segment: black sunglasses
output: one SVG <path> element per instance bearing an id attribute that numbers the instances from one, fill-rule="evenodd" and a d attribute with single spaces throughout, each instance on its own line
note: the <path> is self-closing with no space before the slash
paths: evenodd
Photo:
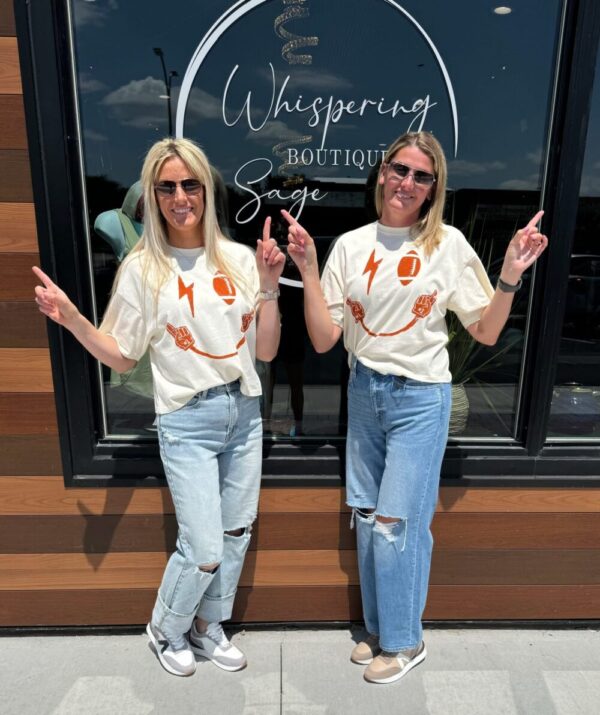
<path id="1" fill-rule="evenodd" d="M 188 195 L 195 195 L 200 193 L 203 189 L 203 185 L 199 180 L 190 178 L 182 180 L 181 182 L 169 181 L 168 180 L 159 182 L 154 187 L 157 193 L 162 196 L 173 196 L 175 193 L 178 185 L 181 185 L 184 192 Z"/>
<path id="2" fill-rule="evenodd" d="M 404 179 L 412 174 L 413 179 L 415 183 L 424 186 L 431 186 L 436 180 L 435 176 L 431 173 L 420 170 L 414 170 L 410 167 L 402 163 L 391 161 L 388 164 L 400 179 Z"/>

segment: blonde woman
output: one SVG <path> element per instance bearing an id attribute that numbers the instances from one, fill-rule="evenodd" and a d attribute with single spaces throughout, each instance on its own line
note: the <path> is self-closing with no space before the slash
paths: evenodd
<path id="1" fill-rule="evenodd" d="M 187 139 L 163 139 L 150 148 L 142 169 L 145 214 L 143 237 L 122 264 L 100 329 L 96 329 L 67 297 L 39 268 L 32 269 L 44 285 L 36 287 L 36 300 L 42 313 L 70 331 L 93 356 L 119 372 L 130 370 L 148 349 L 153 377 L 161 458 L 177 514 L 178 534 L 176 550 L 167 564 L 147 632 L 162 666 L 173 675 L 190 676 L 196 668 L 195 653 L 226 670 L 238 670 L 246 665 L 245 655 L 227 639 L 220 624 L 229 617 L 257 509 L 262 455 L 262 427 L 259 409 L 260 382 L 255 369 L 255 358 L 270 362 L 276 353 L 279 341 L 278 282 L 285 259 L 269 235 L 270 223 L 267 219 L 256 253 L 224 237 L 217 225 L 210 165 L 201 149 Z"/>
<path id="2" fill-rule="evenodd" d="M 332 249 L 320 281 L 313 238 L 288 213 L 290 254 L 301 272 L 304 284 L 305 316 L 311 341 L 318 352 L 328 352 L 343 334 L 351 369 L 348 389 L 347 502 L 352 508 L 357 534 L 357 547 L 363 611 L 368 637 L 353 649 L 351 661 L 367 666 L 363 677 L 372 684 L 397 681 L 426 657 L 421 620 L 426 601 L 432 546 L 430 526 L 436 503 L 440 470 L 448 433 L 451 377 L 448 366 L 445 312 L 452 309 L 475 340 L 493 346 L 507 320 L 515 291 L 521 286 L 521 274 L 540 256 L 548 241 L 536 228 L 541 211 L 511 239 L 495 291 L 479 259 L 460 231 L 442 223 L 447 173 L 443 149 L 431 134 L 423 132 L 402 135 L 389 147 L 378 175 L 375 198 L 379 221 L 342 235 Z"/>

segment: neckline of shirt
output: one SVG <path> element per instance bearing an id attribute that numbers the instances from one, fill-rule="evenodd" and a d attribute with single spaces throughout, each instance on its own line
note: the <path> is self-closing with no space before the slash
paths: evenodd
<path id="1" fill-rule="evenodd" d="M 409 238 L 410 236 L 411 227 L 394 227 L 385 225 L 377 221 L 376 224 L 377 231 L 388 235 L 393 236 L 405 238 Z"/>
<path id="2" fill-rule="evenodd" d="M 169 252 L 174 256 L 191 257 L 196 257 L 200 255 L 205 251 L 205 247 L 182 248 L 169 245 L 168 248 Z"/>

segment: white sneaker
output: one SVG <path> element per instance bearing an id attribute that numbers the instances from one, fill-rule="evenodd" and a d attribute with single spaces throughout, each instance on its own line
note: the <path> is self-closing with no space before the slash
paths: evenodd
<path id="1" fill-rule="evenodd" d="M 220 623 L 209 623 L 205 633 L 198 632 L 194 621 L 189 635 L 191 648 L 195 654 L 212 661 L 216 665 L 221 668 L 228 671 L 235 671 L 243 669 L 248 664 L 245 655 L 233 644 L 229 640 L 226 636 Z"/>
<path id="2" fill-rule="evenodd" d="M 196 667 L 196 662 L 192 651 L 186 640 L 184 647 L 176 650 L 156 627 L 152 623 L 148 623 L 146 629 L 147 634 L 158 658 L 163 668 L 173 675 L 182 676 L 189 676 L 195 673 Z"/>

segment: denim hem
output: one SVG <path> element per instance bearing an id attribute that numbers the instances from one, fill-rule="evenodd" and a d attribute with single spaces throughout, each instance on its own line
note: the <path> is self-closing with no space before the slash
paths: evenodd
<path id="1" fill-rule="evenodd" d="M 205 596 L 202 601 L 197 611 L 196 616 L 210 623 L 215 622 L 220 622 L 228 620 L 231 618 L 235 596 L 235 591 L 233 594 L 220 598 L 216 599 Z"/>

